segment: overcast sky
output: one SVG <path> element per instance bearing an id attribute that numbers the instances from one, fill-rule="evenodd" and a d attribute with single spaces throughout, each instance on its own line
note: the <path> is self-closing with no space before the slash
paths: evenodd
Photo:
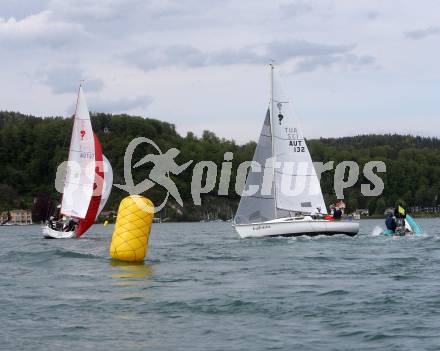
<path id="1" fill-rule="evenodd" d="M 272 58 L 278 63 L 285 90 L 302 122 L 305 135 L 310 138 L 391 132 L 415 134 L 440 137 L 440 0 L 355 0 L 286 0 L 282 1 L 228 0 L 0 0 L 0 110 L 13 110 L 40 116 L 72 115 L 78 81 L 85 78 L 85 90 L 90 110 L 117 113 L 124 112 L 174 123 L 182 135 L 191 130 L 199 134 L 206 128 L 225 138 L 233 138 L 239 143 L 256 140 L 267 108 L 269 93 L 269 63 Z"/>

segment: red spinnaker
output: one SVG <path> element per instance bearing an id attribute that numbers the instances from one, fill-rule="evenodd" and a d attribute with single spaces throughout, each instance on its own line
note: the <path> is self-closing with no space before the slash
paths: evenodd
<path id="1" fill-rule="evenodd" d="M 96 164 L 95 169 L 95 177 L 94 190 L 92 198 L 89 205 L 87 213 L 86 218 L 80 220 L 75 230 L 76 237 L 79 237 L 87 231 L 93 224 L 97 216 L 101 200 L 102 195 L 104 178 L 103 159 L 102 148 L 98 138 L 94 133 L 95 155 L 95 160 Z"/>

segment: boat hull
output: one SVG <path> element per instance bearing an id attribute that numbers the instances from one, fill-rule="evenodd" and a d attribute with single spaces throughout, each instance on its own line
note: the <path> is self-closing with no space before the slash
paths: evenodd
<path id="1" fill-rule="evenodd" d="M 43 237 L 47 239 L 66 239 L 75 238 L 76 236 L 74 231 L 63 232 L 61 231 L 54 230 L 49 227 L 47 225 L 42 227 L 42 229 Z"/>
<path id="2" fill-rule="evenodd" d="M 260 237 L 289 236 L 307 236 L 330 235 L 344 234 L 350 236 L 355 236 L 359 230 L 359 222 L 351 221 L 333 221 L 323 220 L 303 219 L 305 220 L 281 221 L 280 222 L 272 221 L 249 224 L 238 224 L 233 226 L 241 238 Z"/>

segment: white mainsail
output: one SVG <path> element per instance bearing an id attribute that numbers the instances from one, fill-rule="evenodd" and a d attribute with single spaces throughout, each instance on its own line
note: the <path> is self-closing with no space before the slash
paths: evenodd
<path id="1" fill-rule="evenodd" d="M 253 160 L 261 165 L 261 169 L 251 169 L 245 182 L 245 191 L 253 186 L 259 186 L 258 191 L 250 196 L 242 195 L 235 218 L 235 224 L 257 223 L 279 218 L 289 217 L 295 212 L 310 213 L 320 207 L 322 214 L 327 212 L 318 178 L 298 121 L 293 114 L 291 104 L 283 95 L 279 80 L 274 76 L 272 67 L 271 83 L 272 87 L 272 96 L 269 109 L 266 115 Z M 264 176 L 272 173 L 271 184 L 263 186 Z"/>
<path id="2" fill-rule="evenodd" d="M 61 207 L 61 213 L 68 216 L 82 219 L 86 217 L 90 202 L 93 195 L 95 176 L 95 149 L 94 134 L 92 128 L 89 112 L 82 88 L 80 85 L 74 120 L 73 128 L 69 152 L 69 157 Z"/>
<path id="3" fill-rule="evenodd" d="M 320 207 L 322 214 L 327 212 L 318 177 L 315 169 L 305 140 L 298 120 L 294 115 L 291 102 L 287 100 L 283 93 L 279 79 L 274 74 L 273 81 L 272 126 L 273 130 L 273 146 L 274 158 L 277 163 L 275 170 L 275 184 L 276 202 L 277 208 L 293 212 L 311 213 Z"/>

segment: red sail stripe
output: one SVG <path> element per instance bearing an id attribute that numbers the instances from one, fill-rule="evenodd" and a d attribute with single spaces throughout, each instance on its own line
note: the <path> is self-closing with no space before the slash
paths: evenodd
<path id="1" fill-rule="evenodd" d="M 97 216 L 101 200 L 103 188 L 104 176 L 103 157 L 102 152 L 102 148 L 98 137 L 94 133 L 95 151 L 95 162 L 96 160 L 95 177 L 94 192 L 89 205 L 87 213 L 86 218 L 80 220 L 78 225 L 75 231 L 76 236 L 79 237 L 85 233 L 93 224 Z"/>

